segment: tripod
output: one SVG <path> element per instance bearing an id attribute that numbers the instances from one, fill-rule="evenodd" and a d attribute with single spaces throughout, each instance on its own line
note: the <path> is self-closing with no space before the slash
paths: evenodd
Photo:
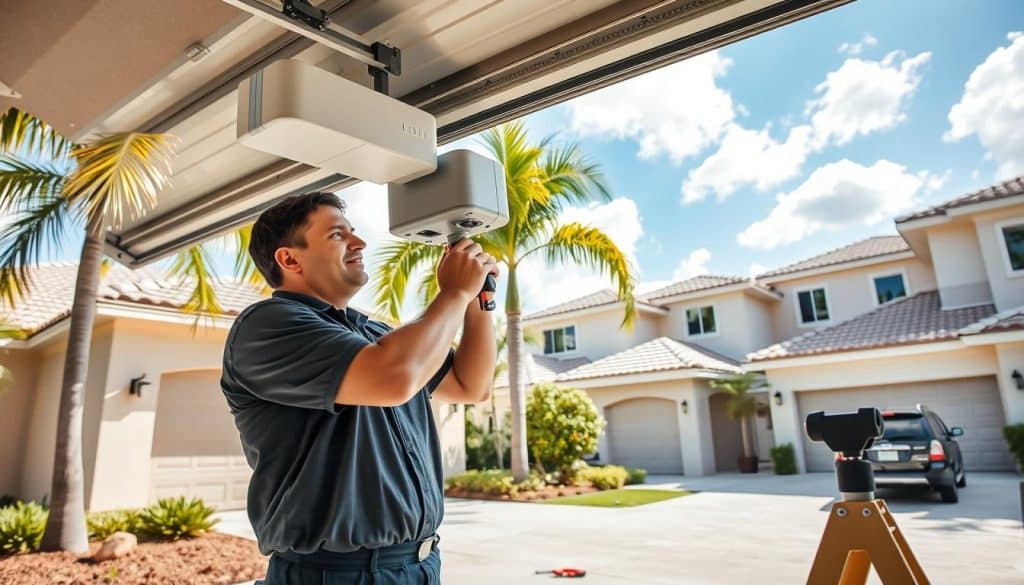
<path id="1" fill-rule="evenodd" d="M 822 412 L 810 414 L 807 419 L 807 432 L 813 440 L 823 441 L 843 455 L 836 461 L 836 475 L 842 500 L 833 504 L 807 581 L 807 585 L 865 585 L 872 564 L 884 585 L 930 585 L 928 580 L 883 500 L 875 498 L 875 483 L 871 464 L 863 459 L 863 451 L 882 431 L 882 421 L 876 409 L 862 409 L 856 414 L 826 415 Z"/>

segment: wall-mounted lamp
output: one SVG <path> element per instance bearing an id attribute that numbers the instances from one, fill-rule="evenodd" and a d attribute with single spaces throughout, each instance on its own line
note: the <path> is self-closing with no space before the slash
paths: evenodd
<path id="1" fill-rule="evenodd" d="M 458 412 L 458 404 L 454 403 L 450 405 L 450 410 L 451 414 L 454 414 Z"/>
<path id="2" fill-rule="evenodd" d="M 1012 373 L 1010 377 L 1014 380 L 1017 390 L 1024 390 L 1024 376 L 1020 371 L 1015 369 Z"/>
<path id="3" fill-rule="evenodd" d="M 144 372 L 140 377 L 132 378 L 130 382 L 130 394 L 135 395 L 141 398 L 142 388 L 147 385 L 151 385 L 151 382 L 145 380 L 146 375 Z"/>
<path id="4" fill-rule="evenodd" d="M 688 401 L 683 399 L 680 403 L 681 409 L 682 407 L 683 414 L 687 414 L 688 412 Z"/>
<path id="5" fill-rule="evenodd" d="M 781 406 L 783 402 L 783 397 L 780 391 L 776 391 L 773 395 L 775 402 L 777 406 Z"/>

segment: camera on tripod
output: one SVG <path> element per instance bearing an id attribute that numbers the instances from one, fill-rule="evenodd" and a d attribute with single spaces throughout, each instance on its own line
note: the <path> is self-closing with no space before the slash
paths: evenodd
<path id="1" fill-rule="evenodd" d="M 875 488 L 874 476 L 870 462 L 863 459 L 864 450 L 872 446 L 875 439 L 883 435 L 884 423 L 880 413 L 877 408 L 860 408 L 857 412 L 826 414 L 823 410 L 808 415 L 805 422 L 805 429 L 809 437 L 815 441 L 824 442 L 833 451 L 841 455 L 836 462 L 836 470 L 839 490 L 845 499 L 873 499 Z"/>

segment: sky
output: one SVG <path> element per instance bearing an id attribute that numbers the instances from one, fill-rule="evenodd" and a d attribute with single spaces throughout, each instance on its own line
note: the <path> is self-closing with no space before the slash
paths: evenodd
<path id="1" fill-rule="evenodd" d="M 614 198 L 563 212 L 563 219 L 595 225 L 608 233 L 634 264 L 641 292 L 699 274 L 752 275 L 875 235 L 896 234 L 893 218 L 1024 173 L 1024 3 L 1020 0 L 862 0 L 664 68 L 527 116 L 523 120 L 535 141 L 554 133 L 557 141 L 577 143 L 589 159 L 602 167 Z M 575 267 L 547 267 L 539 260 L 526 262 L 519 274 L 526 313 L 611 286 L 608 277 Z M 368 260 L 387 238 L 386 188 L 362 183 L 339 193 L 348 202 L 350 219 L 367 242 Z M 472 137 L 442 148 L 482 148 L 478 138 Z M 372 309 L 371 294 L 364 288 L 352 305 Z M 221 274 L 231 273 L 225 252 L 217 263 Z M 414 316 L 420 307 L 408 302 L 402 317 Z M 77 257 L 77 246 L 64 249 L 68 260 Z"/>

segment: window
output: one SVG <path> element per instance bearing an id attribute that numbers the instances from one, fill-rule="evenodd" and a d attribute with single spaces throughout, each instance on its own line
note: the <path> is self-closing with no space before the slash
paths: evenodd
<path id="1" fill-rule="evenodd" d="M 903 274 L 891 274 L 893 275 L 880 276 L 873 279 L 876 298 L 876 302 L 880 305 L 905 296 L 907 295 Z"/>
<path id="2" fill-rule="evenodd" d="M 567 352 L 576 350 L 575 333 L 575 325 L 562 328 L 544 330 L 544 354 L 551 354 Z"/>
<path id="3" fill-rule="evenodd" d="M 1012 273 L 1024 272 L 1024 224 L 1017 224 L 1015 225 L 1008 225 L 1001 227 L 1001 233 L 1007 256 L 1009 267 Z"/>
<path id="4" fill-rule="evenodd" d="M 801 323 L 806 324 L 820 322 L 829 320 L 829 310 L 825 290 L 823 287 L 798 292 L 798 299 L 800 319 Z"/>
<path id="5" fill-rule="evenodd" d="M 686 313 L 688 332 L 690 336 L 711 334 L 717 331 L 713 305 L 695 308 L 687 309 Z"/>

